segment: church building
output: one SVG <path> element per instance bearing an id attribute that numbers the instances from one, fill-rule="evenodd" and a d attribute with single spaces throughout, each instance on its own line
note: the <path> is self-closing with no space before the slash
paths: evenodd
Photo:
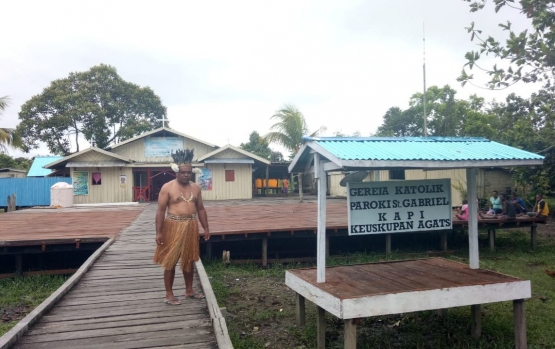
<path id="1" fill-rule="evenodd" d="M 165 183 L 175 178 L 175 173 L 170 167 L 172 151 L 184 149 L 194 149 L 194 157 L 192 165 L 195 170 L 194 181 L 202 187 L 203 200 L 251 199 L 253 195 L 253 171 L 259 168 L 265 168 L 270 165 L 270 161 L 231 145 L 220 147 L 165 127 L 161 127 L 112 146 L 106 149 L 91 147 L 47 164 L 44 168 L 54 170 L 58 173 L 69 172 L 73 183 L 74 203 L 78 204 L 156 201 L 161 188 Z"/>

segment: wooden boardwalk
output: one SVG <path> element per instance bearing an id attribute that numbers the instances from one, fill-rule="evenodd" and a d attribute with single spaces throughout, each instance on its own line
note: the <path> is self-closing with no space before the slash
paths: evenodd
<path id="1" fill-rule="evenodd" d="M 124 228 L 130 224 L 144 208 L 146 205 L 130 205 L 128 206 L 109 206 L 103 207 L 51 209 L 31 209 L 11 212 L 0 215 L 0 246 L 10 246 L 51 245 L 78 241 L 82 243 L 91 242 L 102 242 L 114 237 Z"/>
<path id="2" fill-rule="evenodd" d="M 179 272 L 173 289 L 182 301 L 180 306 L 170 306 L 163 303 L 165 295 L 162 276 L 163 270 L 152 262 L 152 256 L 155 248 L 154 233 L 154 220 L 156 205 L 148 205 L 131 225 L 126 228 L 117 239 L 99 258 L 89 270 L 69 292 L 27 332 L 12 347 L 29 349 L 40 348 L 112 348 L 116 349 L 133 348 L 181 348 L 198 349 L 217 348 L 216 341 L 206 300 L 184 299 L 184 282 Z M 202 289 L 196 272 L 194 283 L 195 290 Z"/>

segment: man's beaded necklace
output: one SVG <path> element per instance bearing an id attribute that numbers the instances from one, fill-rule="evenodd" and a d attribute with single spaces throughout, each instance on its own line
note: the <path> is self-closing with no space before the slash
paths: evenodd
<path id="1" fill-rule="evenodd" d="M 187 202 L 187 203 L 192 201 L 194 198 L 192 190 L 191 190 L 189 198 L 185 198 L 185 197 L 181 188 L 181 186 L 179 186 L 180 190 L 180 195 L 181 193 L 180 197 L 183 201 Z"/>

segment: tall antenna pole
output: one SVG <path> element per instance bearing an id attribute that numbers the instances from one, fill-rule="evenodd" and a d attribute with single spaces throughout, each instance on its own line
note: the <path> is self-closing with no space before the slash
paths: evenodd
<path id="1" fill-rule="evenodd" d="M 423 24 L 423 126 L 424 124 L 423 129 L 424 137 L 427 137 L 427 120 L 426 101 L 426 78 L 425 57 L 425 31 L 424 22 Z"/>

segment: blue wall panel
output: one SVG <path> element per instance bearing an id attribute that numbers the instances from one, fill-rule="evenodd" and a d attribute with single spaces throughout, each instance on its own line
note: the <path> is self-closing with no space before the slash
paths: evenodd
<path id="1" fill-rule="evenodd" d="M 40 177 L 36 178 L 0 178 L 0 206 L 7 206 L 7 195 L 16 194 L 16 204 L 18 207 L 25 206 L 50 206 L 50 189 L 52 185 L 59 182 L 72 183 L 72 179 L 68 177 Z"/>

